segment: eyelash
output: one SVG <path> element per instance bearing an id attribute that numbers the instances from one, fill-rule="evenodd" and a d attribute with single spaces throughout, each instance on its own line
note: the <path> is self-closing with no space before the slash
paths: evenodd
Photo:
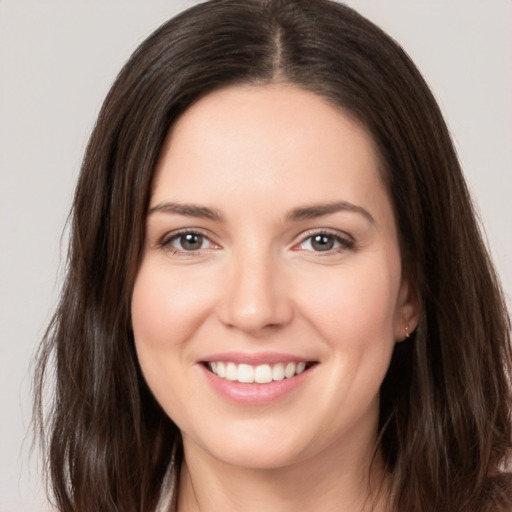
<path id="1" fill-rule="evenodd" d="M 310 251 L 320 256 L 327 256 L 341 253 L 348 249 L 353 249 L 355 245 L 355 240 L 348 235 L 343 236 L 338 232 L 333 232 L 325 229 L 312 231 L 305 233 L 299 243 L 294 245 L 294 250 L 299 250 Z M 201 237 L 213 246 L 217 246 L 205 233 L 200 230 L 188 229 L 184 230 L 167 234 L 159 241 L 158 246 L 169 251 L 174 255 L 181 256 L 191 256 L 196 255 L 204 249 L 200 248 L 196 250 L 188 250 L 181 248 L 174 247 L 172 243 L 187 235 L 191 235 Z M 305 249 L 301 247 L 309 241 L 310 246 L 312 244 L 315 237 L 325 237 L 333 241 L 334 244 L 338 244 L 338 247 L 334 247 L 324 251 L 319 250 Z"/>
<path id="2" fill-rule="evenodd" d="M 157 246 L 169 251 L 174 255 L 181 256 L 185 256 L 196 255 L 203 249 L 191 250 L 187 250 L 178 248 L 173 246 L 172 243 L 177 240 L 187 235 L 192 235 L 200 237 L 204 240 L 208 241 L 211 245 L 216 245 L 205 233 L 200 230 L 194 229 L 186 229 L 179 231 L 166 234 L 160 241 Z"/>
<path id="3" fill-rule="evenodd" d="M 316 230 L 307 232 L 300 243 L 294 246 L 300 248 L 297 250 L 310 250 L 308 249 L 302 249 L 302 246 L 309 241 L 310 246 L 313 242 L 314 238 L 319 237 L 325 237 L 340 245 L 336 247 L 323 251 L 311 251 L 320 256 L 328 256 L 341 253 L 348 249 L 353 249 L 355 245 L 355 240 L 348 235 L 342 236 L 339 232 L 335 232 L 327 230 Z"/>

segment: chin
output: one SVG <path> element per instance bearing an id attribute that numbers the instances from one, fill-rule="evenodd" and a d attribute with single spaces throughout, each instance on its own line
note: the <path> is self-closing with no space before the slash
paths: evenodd
<path id="1" fill-rule="evenodd" d="M 300 461 L 300 450 L 290 450 L 284 449 L 280 446 L 252 447 L 244 445 L 240 447 L 235 445 L 227 450 L 225 450 L 216 457 L 222 463 L 240 468 L 256 470 L 264 470 L 281 469 L 292 465 Z"/>
<path id="2" fill-rule="evenodd" d="M 311 444 L 311 439 L 299 439 L 294 436 L 290 436 L 290 429 L 279 434 L 274 431 L 248 427 L 244 433 L 227 432 L 221 438 L 207 439 L 187 443 L 192 450 L 194 445 L 215 459 L 225 464 L 248 469 L 277 469 L 292 465 L 307 457 L 305 452 Z"/>

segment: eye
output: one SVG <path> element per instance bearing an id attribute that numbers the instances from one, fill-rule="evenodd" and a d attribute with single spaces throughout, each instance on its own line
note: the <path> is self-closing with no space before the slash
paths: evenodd
<path id="1" fill-rule="evenodd" d="M 196 252 L 201 250 L 208 249 L 214 246 L 210 239 L 201 233 L 190 231 L 182 232 L 167 237 L 163 239 L 160 245 L 176 253 Z"/>
<path id="2" fill-rule="evenodd" d="M 353 240 L 347 237 L 344 237 L 330 233 L 322 232 L 310 235 L 299 244 L 299 248 L 302 250 L 317 252 L 340 252 L 348 248 L 352 248 L 354 244 Z"/>

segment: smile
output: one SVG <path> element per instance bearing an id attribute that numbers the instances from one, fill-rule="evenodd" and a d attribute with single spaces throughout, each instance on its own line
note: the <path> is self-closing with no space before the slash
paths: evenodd
<path id="1" fill-rule="evenodd" d="M 303 361 L 295 363 L 295 362 L 268 364 L 262 364 L 255 366 L 243 363 L 239 364 L 232 362 L 208 362 L 207 367 L 210 371 L 219 377 L 230 381 L 250 384 L 254 383 L 259 384 L 264 384 L 291 378 L 302 373 L 309 367 L 308 363 Z"/>
<path id="2" fill-rule="evenodd" d="M 236 352 L 227 352 L 222 354 L 215 354 L 198 361 L 198 366 L 201 370 L 209 386 L 223 399 L 236 404 L 247 406 L 267 405 L 278 401 L 300 389 L 309 382 L 319 364 L 319 360 L 308 360 L 299 356 L 288 354 L 272 352 L 252 354 Z"/>

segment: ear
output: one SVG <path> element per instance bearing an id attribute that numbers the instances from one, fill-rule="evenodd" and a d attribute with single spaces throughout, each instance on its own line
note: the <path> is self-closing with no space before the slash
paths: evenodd
<path id="1" fill-rule="evenodd" d="M 401 283 L 396 305 L 394 327 L 394 337 L 397 342 L 405 341 L 415 330 L 418 324 L 420 312 L 420 305 L 416 289 L 412 286 L 409 280 L 404 277 Z"/>

